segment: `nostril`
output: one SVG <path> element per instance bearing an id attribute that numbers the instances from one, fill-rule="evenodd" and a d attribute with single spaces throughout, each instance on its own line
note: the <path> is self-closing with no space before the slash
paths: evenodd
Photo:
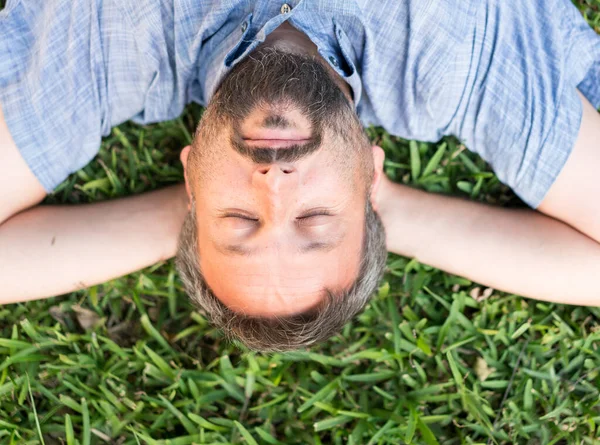
<path id="1" fill-rule="evenodd" d="M 282 164 L 284 165 L 279 165 L 280 170 L 285 174 L 290 174 L 294 172 L 295 170 L 294 166 L 290 165 Z"/>
<path id="2" fill-rule="evenodd" d="M 292 167 L 288 166 L 279 166 L 279 170 L 283 173 L 286 174 L 290 174 L 294 172 L 296 170 Z M 266 175 L 271 170 L 272 166 L 264 166 L 266 167 L 261 167 L 256 170 L 261 174 Z"/>

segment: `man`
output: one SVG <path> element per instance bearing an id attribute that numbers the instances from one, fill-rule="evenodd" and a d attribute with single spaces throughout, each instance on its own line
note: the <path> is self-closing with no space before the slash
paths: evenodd
<path id="1" fill-rule="evenodd" d="M 185 217 L 179 242 L 178 265 L 188 293 L 216 324 L 254 349 L 283 350 L 310 345 L 331 335 L 363 307 L 383 272 L 386 249 L 500 289 L 548 301 L 593 305 L 600 303 L 593 279 L 600 265 L 600 188 L 593 174 L 600 163 L 600 118 L 595 110 L 600 104 L 600 40 L 568 0 L 552 0 L 539 10 L 533 2 L 432 2 L 300 1 L 284 3 L 263 1 L 195 2 L 189 0 L 104 2 L 99 6 L 84 1 L 22 2 L 9 3 L 0 16 L 0 162 L 4 169 L 0 179 L 0 268 L 3 284 L 0 297 L 4 303 L 60 294 L 119 276 L 175 254 L 177 234 Z M 192 100 L 207 106 L 191 147 L 182 150 L 187 185 L 115 201 L 72 208 L 35 205 L 70 173 L 86 165 L 111 127 L 129 118 L 142 123 L 174 118 Z M 382 173 L 383 151 L 367 142 L 360 124 L 379 124 L 401 137 L 433 141 L 452 133 L 490 162 L 497 173 L 533 210 L 509 210 L 422 192 L 389 182 Z"/>

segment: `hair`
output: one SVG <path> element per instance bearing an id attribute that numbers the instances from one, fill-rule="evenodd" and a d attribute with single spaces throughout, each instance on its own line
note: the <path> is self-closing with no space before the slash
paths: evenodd
<path id="1" fill-rule="evenodd" d="M 356 158 L 340 151 L 340 166 L 349 173 L 354 163 L 349 159 L 357 159 L 366 179 L 362 192 L 367 192 L 373 173 L 373 167 L 369 151 L 370 144 L 352 106 L 322 64 L 312 57 L 287 53 L 269 48 L 260 48 L 234 67 L 220 85 L 202 117 L 195 136 L 188 162 L 188 172 L 192 181 L 199 175 L 214 174 L 207 155 L 220 128 L 229 124 L 237 134 L 238 125 L 252 110 L 265 104 L 276 104 L 283 107 L 293 105 L 301 109 L 312 124 L 315 144 L 283 150 L 257 149 L 247 150 L 241 141 L 230 140 L 234 149 L 258 163 L 263 163 L 300 158 L 319 148 L 322 131 L 328 130 L 337 136 L 337 149 L 352 148 Z M 358 275 L 346 290 L 334 292 L 324 288 L 322 301 L 316 308 L 294 315 L 274 317 L 251 316 L 234 311 L 219 300 L 207 283 L 200 268 L 196 214 L 194 200 L 186 218 L 180 235 L 176 264 L 187 293 L 204 314 L 231 339 L 236 339 L 251 349 L 272 352 L 290 350 L 313 345 L 328 338 L 336 333 L 363 308 L 378 285 L 384 270 L 387 254 L 383 224 L 371 205 L 368 193 L 366 198 L 363 237 Z M 271 115 L 269 125 L 284 125 L 283 119 Z"/>
<path id="2" fill-rule="evenodd" d="M 233 311 L 219 300 L 205 281 L 199 263 L 196 214 L 193 204 L 185 219 L 179 238 L 176 264 L 186 291 L 192 300 L 214 325 L 221 329 L 230 340 L 237 340 L 250 349 L 267 352 L 281 352 L 310 346 L 327 339 L 341 330 L 343 326 L 362 310 L 377 287 L 383 274 L 387 256 L 384 227 L 381 220 L 367 198 L 366 202 L 364 231 L 359 272 L 352 285 L 347 289 L 337 294 L 327 290 L 321 304 L 315 309 L 302 313 L 288 316 L 270 317 L 251 316 Z"/>

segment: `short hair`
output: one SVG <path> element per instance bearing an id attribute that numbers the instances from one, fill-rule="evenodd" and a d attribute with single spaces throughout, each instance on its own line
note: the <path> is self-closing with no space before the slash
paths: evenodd
<path id="1" fill-rule="evenodd" d="M 362 310 L 377 287 L 383 274 L 387 257 L 384 226 L 367 197 L 366 202 L 364 230 L 359 271 L 355 280 L 346 290 L 337 293 L 326 290 L 323 300 L 317 307 L 303 313 L 286 316 L 270 317 L 253 316 L 233 311 L 219 300 L 205 280 L 199 265 L 199 254 L 197 246 L 197 227 L 195 207 L 193 204 L 185 219 L 179 238 L 176 264 L 186 291 L 195 305 L 203 312 L 214 325 L 221 329 L 230 340 L 238 340 L 251 350 L 267 352 L 282 352 L 310 346 L 327 339 L 341 330 L 343 326 Z"/>

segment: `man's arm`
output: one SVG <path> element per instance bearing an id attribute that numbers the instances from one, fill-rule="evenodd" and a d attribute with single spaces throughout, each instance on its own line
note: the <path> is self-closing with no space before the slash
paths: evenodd
<path id="1" fill-rule="evenodd" d="M 600 115 L 586 99 L 580 94 L 583 107 L 583 118 L 575 147 L 557 179 L 538 208 L 542 212 L 567 223 L 571 226 L 586 234 L 600 243 L 600 183 L 599 179 L 600 167 Z"/>
<path id="2" fill-rule="evenodd" d="M 0 217 L 0 304 L 36 299 L 60 294 L 115 278 L 175 255 L 177 237 L 186 212 L 187 200 L 183 184 L 138 196 L 94 204 L 75 206 L 44 206 L 29 208 L 41 201 L 46 193 L 21 157 L 8 131 L 0 109 Z"/>
<path id="3" fill-rule="evenodd" d="M 379 211 L 386 228 L 388 251 L 415 258 L 424 263 L 497 289 L 542 300 L 571 304 L 600 306 L 600 289 L 596 282 L 600 267 L 600 244 L 565 224 L 535 211 L 498 208 L 462 199 L 433 194 L 390 182 L 386 179 L 381 188 Z"/>
<path id="4" fill-rule="evenodd" d="M 596 179 L 600 161 L 600 117 L 584 99 L 584 114 L 579 136 L 570 158 L 539 209 L 553 217 L 534 211 L 498 208 L 462 199 L 427 193 L 384 180 L 378 195 L 379 211 L 387 231 L 388 249 L 395 253 L 416 258 L 422 262 L 498 289 L 537 299 L 568 304 L 600 306 L 600 288 L 597 284 L 597 277 L 600 272 L 600 185 Z"/>
<path id="5" fill-rule="evenodd" d="M 40 206 L 20 213 L 0 225 L 0 304 L 29 300 L 57 295 L 103 282 L 124 275 L 175 255 L 177 239 L 187 208 L 184 186 L 179 185 L 137 196 L 99 203 L 73 206 Z"/>

